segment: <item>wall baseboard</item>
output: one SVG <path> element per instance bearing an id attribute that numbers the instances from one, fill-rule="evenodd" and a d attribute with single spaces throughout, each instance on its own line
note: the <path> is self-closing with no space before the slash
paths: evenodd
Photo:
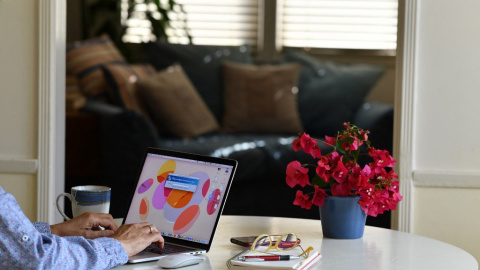
<path id="1" fill-rule="evenodd" d="M 455 172 L 423 171 L 419 171 L 417 170 L 413 172 L 413 183 L 414 187 L 425 187 L 448 188 L 471 188 L 480 189 L 480 172 Z"/>
<path id="2" fill-rule="evenodd" d="M 9 158 L 11 159 L 4 158 L 0 158 L 0 173 L 10 174 L 8 173 L 17 174 L 33 174 L 37 173 L 38 167 L 38 160 L 34 159 L 19 159 Z"/>

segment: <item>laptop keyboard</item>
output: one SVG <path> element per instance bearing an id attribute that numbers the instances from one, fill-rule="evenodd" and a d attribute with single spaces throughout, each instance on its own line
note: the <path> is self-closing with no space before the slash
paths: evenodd
<path id="1" fill-rule="evenodd" d="M 145 250 L 146 251 L 159 254 L 166 254 L 179 253 L 183 253 L 187 252 L 194 251 L 194 249 L 186 247 L 168 244 L 166 242 L 163 249 L 159 248 L 156 244 L 152 244 L 148 246 Z"/>

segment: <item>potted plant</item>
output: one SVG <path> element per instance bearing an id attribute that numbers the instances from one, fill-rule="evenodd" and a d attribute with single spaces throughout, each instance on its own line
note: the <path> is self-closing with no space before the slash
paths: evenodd
<path id="1" fill-rule="evenodd" d="M 399 192 L 398 176 L 393 169 L 395 161 L 388 151 L 374 148 L 368 138 L 369 132 L 349 123 L 344 123 L 344 130 L 339 131 L 335 137 L 325 136 L 325 142 L 312 138 L 306 133 L 300 134 L 298 138 L 293 141 L 292 146 L 295 151 L 301 150 L 319 161 L 315 164 L 302 164 L 296 160 L 289 163 L 286 169 L 286 183 L 293 188 L 299 185 L 302 189 L 297 190 L 293 204 L 308 209 L 315 205 L 320 207 L 320 214 L 324 236 L 335 238 L 362 238 L 367 215 L 375 216 L 389 210 L 394 210 L 402 198 Z M 322 142 L 331 147 L 332 151 L 325 155 L 321 152 L 318 142 Z M 362 166 L 358 161 L 361 156 L 369 156 L 370 162 Z M 310 177 L 310 168 L 315 168 L 315 173 Z M 308 188 L 309 192 L 303 193 Z"/>

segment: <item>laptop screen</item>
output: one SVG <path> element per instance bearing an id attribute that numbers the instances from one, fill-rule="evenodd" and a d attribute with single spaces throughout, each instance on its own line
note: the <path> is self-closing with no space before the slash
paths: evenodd
<path id="1" fill-rule="evenodd" d="M 210 246 L 236 167 L 236 161 L 157 149 L 149 148 L 145 155 L 144 162 L 139 173 L 138 181 L 124 223 L 150 222 L 155 225 L 167 242 L 167 238 L 181 244 L 187 242 Z"/>

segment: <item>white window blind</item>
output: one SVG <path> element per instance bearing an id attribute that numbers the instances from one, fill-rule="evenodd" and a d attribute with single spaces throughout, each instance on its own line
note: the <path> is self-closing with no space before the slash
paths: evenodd
<path id="1" fill-rule="evenodd" d="M 182 5 L 185 13 L 179 12 L 170 12 L 169 17 L 171 20 L 171 28 L 167 29 L 167 33 L 169 37 L 169 42 L 176 43 L 188 43 L 189 41 L 183 29 L 186 21 L 186 26 L 194 44 L 201 45 L 240 45 L 245 44 L 256 45 L 258 33 L 258 0 L 224 0 L 220 1 L 202 0 L 176 0 L 175 2 Z M 127 26 L 127 30 L 123 40 L 126 42 L 145 42 L 156 39 L 151 33 L 151 24 L 145 16 L 146 9 L 155 10 L 155 6 L 143 4 L 145 0 L 136 0 L 137 4 L 132 14 L 131 18 L 127 19 L 128 0 L 122 0 L 122 23 Z M 159 2 L 166 3 L 166 0 L 162 0 Z M 161 16 L 158 12 L 157 17 Z"/>
<path id="2" fill-rule="evenodd" d="M 286 47 L 296 47 L 352 49 L 396 50 L 397 16 L 398 0 L 277 0 L 276 15 L 276 39 L 277 48 Z M 249 44 L 253 46 L 258 45 L 259 33 L 263 28 L 260 24 L 267 20 L 258 15 L 263 13 L 260 9 L 259 2 L 268 0 L 176 0 L 175 2 L 182 5 L 185 13 L 169 13 L 172 28 L 167 30 L 170 43 L 185 43 L 189 41 L 182 29 L 186 26 L 194 44 L 205 45 L 234 45 Z M 128 7 L 128 0 L 122 0 L 123 23 L 129 27 L 123 41 L 130 42 L 146 42 L 155 39 L 151 32 L 151 25 L 144 14 L 146 9 L 155 9 L 154 5 L 149 6 L 137 4 L 134 13 L 130 19 L 126 20 L 126 11 Z M 144 3 L 144 0 L 134 0 L 138 3 Z M 165 3 L 169 0 L 159 0 Z"/>
<path id="3" fill-rule="evenodd" d="M 347 1 L 339 0 L 283 0 L 283 4 L 278 11 L 277 27 L 278 31 L 277 41 L 280 46 L 291 47 L 329 48 L 352 49 L 376 49 L 385 50 L 396 49 L 397 17 L 398 0 L 351 0 Z"/>
<path id="4" fill-rule="evenodd" d="M 132 43 L 136 43 L 147 42 L 151 40 L 155 40 L 155 38 L 152 34 L 151 28 L 151 24 L 147 17 L 145 13 L 148 10 L 156 10 L 155 6 L 150 6 L 144 3 L 144 1 L 142 0 L 137 1 L 139 4 L 134 7 L 131 15 L 128 18 L 128 13 L 129 5 L 128 0 L 121 0 L 121 24 L 126 27 L 126 31 L 122 39 L 125 42 Z M 158 13 L 156 16 L 160 16 Z"/>
<path id="5" fill-rule="evenodd" d="M 176 0 L 177 3 L 182 4 L 186 13 L 188 25 L 193 44 L 206 45 L 239 45 L 246 44 L 255 45 L 257 40 L 258 24 L 258 0 L 223 0 L 219 1 L 211 0 Z M 178 42 L 173 37 L 170 42 Z"/>

